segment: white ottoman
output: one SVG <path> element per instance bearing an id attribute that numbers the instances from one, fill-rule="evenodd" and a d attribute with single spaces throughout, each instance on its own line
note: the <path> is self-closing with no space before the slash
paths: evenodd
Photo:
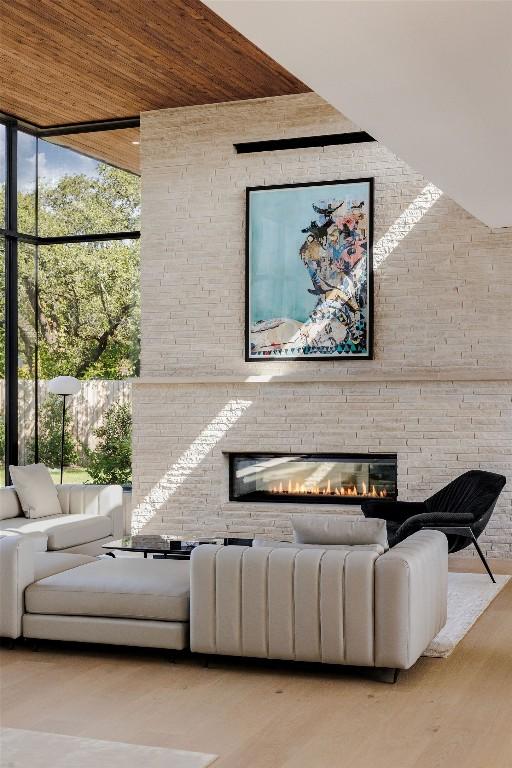
<path id="1" fill-rule="evenodd" d="M 28 638 L 49 639 L 177 649 L 184 649 L 188 644 L 189 602 L 189 562 L 182 561 L 129 558 L 104 558 L 40 579 L 25 589 L 25 612 L 23 618 L 23 635 Z"/>

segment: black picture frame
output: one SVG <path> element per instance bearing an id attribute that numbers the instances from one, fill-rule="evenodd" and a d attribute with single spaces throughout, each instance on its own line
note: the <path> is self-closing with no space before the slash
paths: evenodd
<path id="1" fill-rule="evenodd" d="M 245 332 L 244 336 L 245 354 L 245 361 L 259 363 L 296 361 L 311 362 L 342 361 L 349 362 L 374 359 L 374 284 L 373 261 L 374 193 L 374 177 L 364 177 L 310 182 L 246 187 L 245 250 Z M 306 356 L 302 355 L 288 355 L 284 356 L 262 355 L 257 356 L 251 355 L 251 314 L 250 310 L 251 298 L 251 256 L 250 251 L 251 229 L 251 195 L 255 192 L 286 189 L 307 188 L 338 185 L 352 185 L 356 184 L 368 184 L 368 223 L 369 231 L 367 235 L 367 277 L 366 354 L 335 354 Z"/>

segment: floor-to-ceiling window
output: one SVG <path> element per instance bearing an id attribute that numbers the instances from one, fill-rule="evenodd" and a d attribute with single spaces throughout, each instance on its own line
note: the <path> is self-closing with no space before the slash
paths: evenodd
<path id="1" fill-rule="evenodd" d="M 14 346 L 2 343 L 0 372 L 4 378 L 4 359 L 8 357 L 8 383 L 0 382 L 0 406 L 11 441 L 4 439 L 2 430 L 0 451 L 21 464 L 41 460 L 57 474 L 60 457 L 61 401 L 48 392 L 48 381 L 58 375 L 72 375 L 81 380 L 81 392 L 68 401 L 65 428 L 65 481 L 130 482 L 131 391 L 128 380 L 139 373 L 139 240 L 140 191 L 139 176 L 62 145 L 65 138 L 58 136 L 47 139 L 12 126 L 6 131 L 3 126 L 4 145 L 10 142 L 17 161 L 0 163 L 0 182 L 6 191 L 2 198 L 16 207 L 15 221 L 0 220 L 0 227 L 9 244 L 2 265 L 1 334 L 5 333 L 5 304 L 11 305 L 11 328 L 14 302 L 17 332 L 16 361 L 12 360 Z M 126 146 L 136 144 L 132 130 L 106 131 L 101 137 L 101 145 L 123 147 L 119 139 L 124 133 Z M 90 136 L 73 133 L 73 145 L 91 144 Z M 16 414 L 12 413 L 15 391 L 17 405 Z M 16 281 L 15 296 L 12 289 L 13 275 Z M 12 436 L 16 435 L 16 457 Z M 5 273 L 12 288 L 6 286 Z"/>
<path id="2" fill-rule="evenodd" d="M 5 463 L 6 443 L 5 439 L 6 427 L 6 402 L 5 379 L 5 367 L 6 339 L 5 335 L 6 327 L 6 307 L 5 296 L 6 292 L 5 273 L 5 237 L 1 233 L 0 238 L 0 486 L 4 485 L 5 479 Z M 0 123 L 0 227 L 4 232 L 6 223 L 5 218 L 6 188 L 6 135 L 5 126 Z"/>
<path id="3" fill-rule="evenodd" d="M 5 475 L 5 469 L 4 465 L 5 461 L 5 256 L 4 237 L 0 238 L 0 486 L 4 485 Z"/>

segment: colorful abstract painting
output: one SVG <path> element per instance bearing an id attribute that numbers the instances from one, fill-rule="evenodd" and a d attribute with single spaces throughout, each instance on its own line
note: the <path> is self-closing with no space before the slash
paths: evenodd
<path id="1" fill-rule="evenodd" d="M 252 361 L 274 359 L 316 359 L 371 358 L 372 268 L 373 179 L 363 179 L 309 184 L 251 188 L 247 189 L 247 300 L 246 359 Z"/>

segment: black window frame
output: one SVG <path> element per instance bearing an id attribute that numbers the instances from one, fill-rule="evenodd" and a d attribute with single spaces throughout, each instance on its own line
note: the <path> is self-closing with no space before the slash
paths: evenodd
<path id="1" fill-rule="evenodd" d="M 0 235 L 5 245 L 5 400 L 5 485 L 10 485 L 9 464 L 18 465 L 18 243 L 35 245 L 35 258 L 37 263 L 39 246 L 73 243 L 85 243 L 118 240 L 135 240 L 140 238 L 140 230 L 131 231 L 48 237 L 38 236 L 37 210 L 38 206 L 38 171 L 37 167 L 38 143 L 36 147 L 35 235 L 24 233 L 18 230 L 18 169 L 17 164 L 18 132 L 27 133 L 41 139 L 75 134 L 119 130 L 140 126 L 140 117 L 133 117 L 49 126 L 40 126 L 6 114 L 0 114 L 0 124 L 5 125 L 5 221 L 0 223 Z M 38 460 L 38 407 L 37 396 L 38 372 L 36 366 L 35 377 L 35 462 Z M 38 289 L 36 266 L 36 296 Z"/>

